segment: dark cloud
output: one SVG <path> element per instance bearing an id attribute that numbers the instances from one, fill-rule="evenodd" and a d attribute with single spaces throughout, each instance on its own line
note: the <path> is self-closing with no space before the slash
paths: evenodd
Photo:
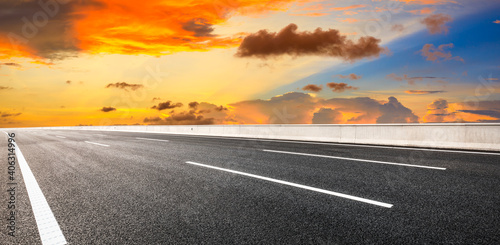
<path id="1" fill-rule="evenodd" d="M 191 102 L 188 104 L 189 108 L 193 109 L 197 109 L 197 108 L 199 105 L 199 103 L 197 102 Z"/>
<path id="2" fill-rule="evenodd" d="M 352 73 L 348 75 L 336 75 L 336 77 L 338 77 L 342 79 L 357 80 L 361 79 L 362 77 L 362 75 L 357 75 L 353 73 Z"/>
<path id="3" fill-rule="evenodd" d="M 329 108 L 322 108 L 317 112 L 315 112 L 312 121 L 313 124 L 336 124 L 341 123 L 342 117 L 342 113 L 336 110 Z"/>
<path id="4" fill-rule="evenodd" d="M 492 117 L 500 119 L 500 111 L 492 110 L 457 110 L 461 112 L 476 114 L 479 115 L 483 115 Z"/>
<path id="5" fill-rule="evenodd" d="M 207 20 L 200 18 L 198 19 L 194 19 L 183 24 L 182 28 L 187 31 L 193 32 L 195 37 L 212 37 L 217 36 L 211 33 L 214 31 L 213 25 L 209 23 L 207 23 Z"/>
<path id="6" fill-rule="evenodd" d="M 181 107 L 184 105 L 181 103 L 174 103 L 171 101 L 167 101 L 165 102 L 159 103 L 159 104 L 152 107 L 151 108 L 151 109 L 155 109 L 160 111 L 163 110 L 168 109 L 172 109 L 177 107 Z"/>
<path id="7" fill-rule="evenodd" d="M 147 117 L 142 121 L 145 123 L 150 123 L 154 124 L 162 121 L 163 120 L 159 117 L 153 117 L 149 118 Z"/>
<path id="8" fill-rule="evenodd" d="M 116 83 L 112 83 L 108 84 L 105 88 L 117 88 L 126 90 L 130 89 L 136 91 L 134 90 L 140 89 L 144 87 L 144 85 L 140 84 L 131 84 L 124 82 L 118 82 Z"/>
<path id="9" fill-rule="evenodd" d="M 0 90 L 7 90 L 14 89 L 12 87 L 0 86 Z"/>
<path id="10" fill-rule="evenodd" d="M 320 92 L 323 88 L 323 86 L 321 85 L 317 86 L 319 85 L 310 84 L 305 86 L 301 89 L 305 91 Z"/>
<path id="11" fill-rule="evenodd" d="M 453 56 L 450 51 L 445 51 L 445 48 L 452 48 L 454 47 L 453 43 L 449 43 L 451 44 L 445 44 L 441 45 L 436 48 L 433 44 L 425 44 L 422 49 L 422 50 L 418 51 L 422 54 L 422 56 L 426 57 L 426 60 L 430 61 L 441 62 L 439 61 L 455 60 L 463 62 L 465 62 L 464 59 L 458 56 Z"/>
<path id="12" fill-rule="evenodd" d="M 21 67 L 21 65 L 17 63 L 9 62 L 5 63 L 0 63 L 0 66 L 10 66 Z"/>
<path id="13" fill-rule="evenodd" d="M 160 100 L 162 99 L 158 97 L 154 97 L 152 100 L 153 102 L 159 100 Z"/>
<path id="14" fill-rule="evenodd" d="M 15 117 L 20 115 L 23 113 L 1 113 L 1 116 L 0 117 L 4 118 L 7 117 Z"/>
<path id="15" fill-rule="evenodd" d="M 351 40 L 347 40 L 346 35 L 341 35 L 338 30 L 332 29 L 325 31 L 319 28 L 312 32 L 297 32 L 298 27 L 294 24 L 291 24 L 286 27 L 277 33 L 265 30 L 261 30 L 244 38 L 236 54 L 237 57 L 252 57 L 265 58 L 273 56 L 288 55 L 294 56 L 311 55 L 338 57 L 351 62 L 364 58 L 373 57 L 377 57 L 388 50 L 379 46 L 380 40 L 370 36 L 362 37 L 356 43 Z"/>
<path id="16" fill-rule="evenodd" d="M 380 106 L 380 110 L 382 114 L 379 118 L 378 117 L 376 123 L 418 123 L 418 117 L 408 108 L 404 106 L 394 97 L 389 97 L 389 101 L 386 103 Z"/>
<path id="17" fill-rule="evenodd" d="M 106 112 L 116 111 L 116 108 L 112 107 L 104 107 L 100 109 L 100 111 L 105 112 Z"/>
<path id="18" fill-rule="evenodd" d="M 73 82 L 69 80 L 68 81 L 67 79 L 66 84 L 71 84 Z"/>
<path id="19" fill-rule="evenodd" d="M 65 57 L 72 56 L 74 52 L 79 51 L 78 44 L 72 20 L 75 20 L 84 17 L 80 9 L 86 7 L 100 7 L 104 6 L 100 2 L 91 0 L 79 1 L 41 1 L 27 0 L 23 1 L 13 0 L 4 0 L 0 2 L 0 8 L 3 12 L 0 15 L 0 34 L 8 39 L 13 45 L 13 49 L 17 49 L 17 45 L 28 46 L 35 56 L 51 59 L 60 59 Z M 46 3 L 53 3 L 53 5 L 45 4 Z"/>
<path id="20" fill-rule="evenodd" d="M 327 86 L 334 92 L 344 92 L 346 90 L 355 90 L 359 89 L 357 87 L 349 86 L 345 83 L 340 83 L 330 82 L 332 83 L 327 83 Z"/>
<path id="21" fill-rule="evenodd" d="M 446 35 L 449 31 L 448 28 L 450 28 L 444 24 L 453 20 L 451 16 L 450 15 L 442 14 L 432 14 L 434 15 L 430 15 L 421 21 L 422 24 L 426 25 L 427 28 L 431 34 L 445 33 Z"/>
<path id="22" fill-rule="evenodd" d="M 420 95 L 427 94 L 444 93 L 447 91 L 432 91 L 416 90 L 407 90 L 409 91 L 405 91 L 405 93 L 410 94 L 415 94 Z"/>

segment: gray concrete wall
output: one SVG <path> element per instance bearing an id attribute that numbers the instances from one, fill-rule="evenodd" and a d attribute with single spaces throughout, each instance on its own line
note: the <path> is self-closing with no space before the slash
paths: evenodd
<path id="1" fill-rule="evenodd" d="M 400 146 L 435 148 L 445 148 L 492 151 L 500 151 L 500 123 L 482 124 L 474 124 L 385 124 L 355 125 L 298 125 L 294 124 L 280 125 L 208 125 L 156 126 L 88 126 L 66 127 L 52 127 L 44 129 L 68 129 L 89 130 L 122 131 L 151 132 L 173 134 L 187 134 L 217 136 L 294 140 L 332 142 Z"/>

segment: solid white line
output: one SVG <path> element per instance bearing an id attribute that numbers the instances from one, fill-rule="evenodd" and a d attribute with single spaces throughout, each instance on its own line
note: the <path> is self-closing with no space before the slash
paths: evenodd
<path id="1" fill-rule="evenodd" d="M 381 202 L 363 198 L 345 194 L 326 190 L 309 186 L 294 183 L 286 181 L 271 178 L 252 174 L 242 172 L 228 169 L 203 164 L 189 161 L 186 162 L 186 163 L 199 166 L 218 170 L 232 173 L 250 177 L 268 181 L 285 185 L 291 186 L 308 190 L 322 193 L 339 197 L 371 204 L 376 205 L 387 208 L 390 208 L 394 205 L 390 204 Z"/>
<path id="2" fill-rule="evenodd" d="M 30 168 L 17 144 L 14 142 L 18 163 L 19 164 L 31 204 L 33 213 L 37 224 L 41 240 L 43 245 L 52 245 L 67 244 L 66 240 L 46 200 Z"/>
<path id="3" fill-rule="evenodd" d="M 340 143 L 318 142 L 305 141 L 283 140 L 266 139 L 252 138 L 236 137 L 220 136 L 212 136 L 204 134 L 178 133 L 180 132 L 173 133 L 171 132 L 159 132 L 131 130 L 116 130 L 94 129 L 83 129 L 89 131 L 96 131 L 119 132 L 144 133 L 161 134 L 168 134 L 173 135 L 193 137 L 212 138 L 221 138 L 238 140 L 261 141 L 278 142 L 285 143 L 302 144 L 325 145 L 331 145 L 349 147 L 379 148 L 389 149 L 404 150 L 426 151 L 455 153 L 468 154 L 496 155 L 500 155 L 500 152 L 487 152 L 473 151 L 451 150 L 428 148 L 418 148 L 394 146 L 368 145 L 349 143 Z M 80 129 L 60 129 L 63 130 L 82 130 Z"/>
<path id="4" fill-rule="evenodd" d="M 138 139 L 143 140 L 158 141 L 169 142 L 169 140 L 154 139 L 148 138 L 135 138 Z"/>
<path id="5" fill-rule="evenodd" d="M 410 167 L 423 168 L 441 170 L 446 170 L 446 168 L 420 165 L 416 165 L 399 163 L 380 161 L 363 159 L 351 158 L 332 156 L 303 153 L 291 152 L 284 151 L 268 150 L 264 149 L 263 151 L 268 152 L 278 153 L 289 154 L 307 156 L 338 159 L 344 160 L 359 161 L 366 162 L 383 164 L 394 165 Z"/>
<path id="6" fill-rule="evenodd" d="M 109 147 L 109 145 L 102 144 L 88 141 L 85 141 L 85 143 L 93 144 L 106 147 Z"/>
<path id="7" fill-rule="evenodd" d="M 61 136 L 57 136 L 56 137 L 61 138 L 65 138 L 67 137 Z"/>

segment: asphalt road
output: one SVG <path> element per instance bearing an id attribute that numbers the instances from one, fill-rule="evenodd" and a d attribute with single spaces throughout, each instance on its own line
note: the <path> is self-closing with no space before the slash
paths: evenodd
<path id="1" fill-rule="evenodd" d="M 467 152 L 419 150 L 305 142 L 267 141 L 146 133 L 57 130 L 16 130 L 16 141 L 68 244 L 355 244 L 439 244 L 448 243 L 471 244 L 500 244 L 500 154 L 483 154 Z M 16 170 L 16 237 L 7 236 L 9 192 L 3 190 L 0 195 L 1 233 L 0 244 L 41 244 L 40 226 L 48 225 L 36 221 L 27 190 L 26 174 Z M 0 186 L 8 191 L 7 160 L 0 163 Z M 0 153 L 7 155 L 7 136 L 2 133 Z"/>

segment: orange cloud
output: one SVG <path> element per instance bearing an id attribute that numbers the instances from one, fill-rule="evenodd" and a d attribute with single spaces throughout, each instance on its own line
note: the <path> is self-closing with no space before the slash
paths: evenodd
<path id="1" fill-rule="evenodd" d="M 210 0 L 188 1 L 166 0 L 151 0 L 139 2 L 130 0 L 105 0 L 71 1 L 58 5 L 59 12 L 53 15 L 46 11 L 45 15 L 50 16 L 42 28 L 37 28 L 29 31 L 37 35 L 22 35 L 26 28 L 20 17 L 25 16 L 29 19 L 41 11 L 37 1 L 22 1 L 8 0 L 0 3 L 0 9 L 7 10 L 7 14 L 2 17 L 2 24 L 0 28 L 0 58 L 17 57 L 24 57 L 57 59 L 62 58 L 70 52 L 127 54 L 165 55 L 181 51 L 203 51 L 215 48 L 223 48 L 237 46 L 241 40 L 237 33 L 233 36 L 217 36 L 215 25 L 222 24 L 234 15 L 243 15 L 258 14 L 276 10 L 285 10 L 293 0 L 275 0 L 267 1 L 241 0 L 226 0 L 214 1 Z M 15 38 L 6 35 L 14 32 Z M 16 48 L 12 48 L 11 42 L 15 44 Z M 58 3 L 63 1 L 53 1 Z"/>
<path id="2" fill-rule="evenodd" d="M 301 14 L 288 14 L 291 16 L 304 16 L 315 17 L 319 17 L 329 15 L 329 13 L 305 13 Z"/>
<path id="3" fill-rule="evenodd" d="M 420 14 L 421 15 L 427 14 L 431 14 L 437 10 L 435 8 L 431 8 L 428 7 L 424 8 L 415 10 L 407 11 L 408 12 L 416 15 Z"/>
<path id="4" fill-rule="evenodd" d="M 346 18 L 342 20 L 341 21 L 341 22 L 354 23 L 359 21 L 359 19 L 350 18 Z"/>
<path id="5" fill-rule="evenodd" d="M 323 88 L 323 86 L 321 85 L 317 86 L 319 85 L 310 84 L 305 86 L 301 89 L 305 91 L 320 92 Z"/>
<path id="6" fill-rule="evenodd" d="M 482 101 L 454 103 L 448 103 L 448 101 L 443 99 L 438 99 L 427 106 L 427 114 L 422 119 L 423 122 L 431 122 L 435 123 L 446 122 L 500 122 L 500 101 Z"/>
<path id="7" fill-rule="evenodd" d="M 498 24 L 500 24 L 500 20 L 497 20 L 493 21 L 493 23 Z"/>
<path id="8" fill-rule="evenodd" d="M 341 7 L 331 8 L 331 10 L 339 11 L 343 11 L 355 9 L 362 8 L 366 7 L 368 5 L 359 4 L 358 5 L 354 5 L 343 7 Z"/>

